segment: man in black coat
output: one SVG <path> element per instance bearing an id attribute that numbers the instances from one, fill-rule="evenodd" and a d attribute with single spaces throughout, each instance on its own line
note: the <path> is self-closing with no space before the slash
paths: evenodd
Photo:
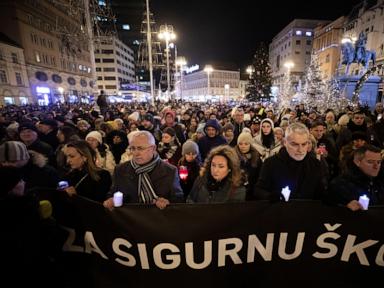
<path id="1" fill-rule="evenodd" d="M 155 204 L 158 208 L 163 209 L 171 202 L 183 202 L 183 192 L 180 186 L 178 171 L 176 167 L 161 160 L 156 152 L 155 138 L 147 131 L 137 131 L 133 136 L 129 145 L 129 148 L 133 155 L 132 160 L 121 164 L 116 167 L 113 177 L 113 183 L 110 191 L 109 196 L 118 191 L 123 192 L 123 203 L 134 203 Z M 112 197 L 103 202 L 106 208 L 111 208 L 114 206 Z"/>
<path id="2" fill-rule="evenodd" d="M 353 153 L 353 163 L 350 164 L 344 174 L 339 176 L 332 181 L 329 188 L 330 192 L 329 195 L 332 203 L 344 206 L 353 211 L 361 210 L 363 209 L 362 205 L 358 202 L 360 196 L 366 195 L 370 200 L 369 205 L 384 205 L 384 184 L 383 175 L 380 175 L 380 172 L 382 160 L 380 149 L 371 145 L 366 145 L 357 149 Z"/>
<path id="3" fill-rule="evenodd" d="M 304 124 L 298 123 L 293 123 L 287 128 L 284 140 L 284 147 L 275 155 L 267 159 L 263 164 L 259 178 L 254 189 L 254 195 L 255 199 L 278 201 L 282 198 L 282 189 L 288 186 L 291 192 L 290 199 L 298 199 L 321 200 L 325 199 L 324 190 L 326 180 L 319 161 L 308 153 L 309 133 L 308 129 Z"/>

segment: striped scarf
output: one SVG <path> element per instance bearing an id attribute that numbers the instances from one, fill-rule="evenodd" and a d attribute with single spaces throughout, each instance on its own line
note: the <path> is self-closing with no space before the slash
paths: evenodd
<path id="1" fill-rule="evenodd" d="M 145 203 L 152 204 L 154 199 L 157 199 L 158 197 L 155 192 L 153 188 L 151 180 L 149 176 L 149 174 L 155 167 L 159 161 L 161 161 L 158 155 L 156 155 L 151 162 L 148 163 L 144 165 L 139 165 L 132 160 L 130 163 L 136 174 L 139 178 L 138 179 L 138 191 L 139 199 L 141 203 Z"/>

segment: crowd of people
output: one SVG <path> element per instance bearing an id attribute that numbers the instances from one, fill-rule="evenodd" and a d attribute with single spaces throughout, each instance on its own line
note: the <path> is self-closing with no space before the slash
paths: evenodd
<path id="1" fill-rule="evenodd" d="M 291 199 L 319 200 L 326 204 L 346 207 L 353 211 L 363 210 L 358 198 L 363 195 L 369 196 L 370 205 L 384 205 L 384 174 L 382 166 L 384 141 L 383 103 L 377 103 L 373 112 L 365 107 L 349 107 L 338 113 L 330 109 L 321 113 L 314 107 L 306 107 L 302 104 L 280 110 L 257 103 L 249 103 L 232 106 L 224 104 L 204 104 L 181 102 L 159 103 L 155 106 L 144 103 L 120 104 L 110 105 L 103 99 L 92 105 L 79 105 L 59 104 L 47 107 L 30 106 L 8 106 L 0 109 L 0 158 L 1 198 L 2 206 L 18 207 L 20 214 L 32 221 L 30 214 L 35 213 L 40 220 L 55 217 L 45 191 L 55 190 L 69 201 L 78 195 L 98 202 L 108 209 L 114 209 L 113 194 L 118 191 L 123 193 L 123 202 L 149 204 L 164 210 L 171 203 L 215 203 L 266 200 L 275 202 L 287 200 L 282 193 L 283 188 L 289 187 Z"/>

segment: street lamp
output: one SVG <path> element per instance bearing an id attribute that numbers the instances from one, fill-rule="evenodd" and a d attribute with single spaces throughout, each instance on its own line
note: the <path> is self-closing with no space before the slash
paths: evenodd
<path id="1" fill-rule="evenodd" d="M 180 66 L 180 95 L 180 99 L 183 100 L 182 97 L 183 81 L 183 68 L 187 63 L 185 57 L 184 57 L 181 56 L 176 59 L 176 67 L 179 66 Z"/>
<path id="2" fill-rule="evenodd" d="M 165 40 L 166 46 L 166 50 L 165 48 L 166 54 L 167 76 L 167 91 L 168 97 L 169 99 L 170 87 L 170 72 L 169 53 L 169 42 L 170 40 L 174 40 L 176 37 L 173 30 L 173 27 L 174 26 L 165 24 L 160 26 L 160 31 L 158 35 L 159 39 L 164 40 Z"/>
<path id="3" fill-rule="evenodd" d="M 210 65 L 206 65 L 204 69 L 204 70 L 207 74 L 207 95 L 209 95 L 210 91 L 210 75 L 213 71 L 213 67 Z"/>
<path id="4" fill-rule="evenodd" d="M 247 67 L 246 71 L 249 75 L 249 79 L 253 78 L 252 77 L 252 75 L 255 71 L 254 67 L 251 65 Z"/>

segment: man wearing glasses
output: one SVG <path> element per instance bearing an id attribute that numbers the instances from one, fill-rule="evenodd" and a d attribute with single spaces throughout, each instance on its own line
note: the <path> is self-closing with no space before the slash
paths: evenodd
<path id="1" fill-rule="evenodd" d="M 177 168 L 161 160 L 156 151 L 155 138 L 147 131 L 138 131 L 133 136 L 128 147 L 133 155 L 132 160 L 118 165 L 115 169 L 113 177 L 113 183 L 109 195 L 112 196 L 115 192 L 119 191 L 123 193 L 123 203 L 132 203 L 155 204 L 158 208 L 163 209 L 171 202 L 183 202 L 183 193 L 179 181 Z M 104 206 L 111 209 L 113 206 L 113 196 L 104 201 Z"/>
<path id="2" fill-rule="evenodd" d="M 298 123 L 292 123 L 286 130 L 285 138 L 283 140 L 285 147 L 281 148 L 279 153 L 265 160 L 263 164 L 259 178 L 255 186 L 254 191 L 255 199 L 262 200 L 280 201 L 284 199 L 282 194 L 283 188 L 288 187 L 291 192 L 290 199 L 297 199 L 320 200 L 324 200 L 324 187 L 326 182 L 320 161 L 317 160 L 316 157 L 308 153 L 309 135 L 309 130 L 304 124 Z"/>
<path id="3" fill-rule="evenodd" d="M 362 210 L 363 208 L 359 201 L 359 197 L 366 195 L 370 200 L 369 205 L 384 205 L 384 187 L 383 172 L 381 168 L 382 158 L 380 149 L 371 145 L 366 145 L 356 149 L 353 153 L 353 161 L 349 164 L 345 173 L 335 178 L 330 185 L 330 195 L 334 204 L 345 206 L 353 211 Z"/>

